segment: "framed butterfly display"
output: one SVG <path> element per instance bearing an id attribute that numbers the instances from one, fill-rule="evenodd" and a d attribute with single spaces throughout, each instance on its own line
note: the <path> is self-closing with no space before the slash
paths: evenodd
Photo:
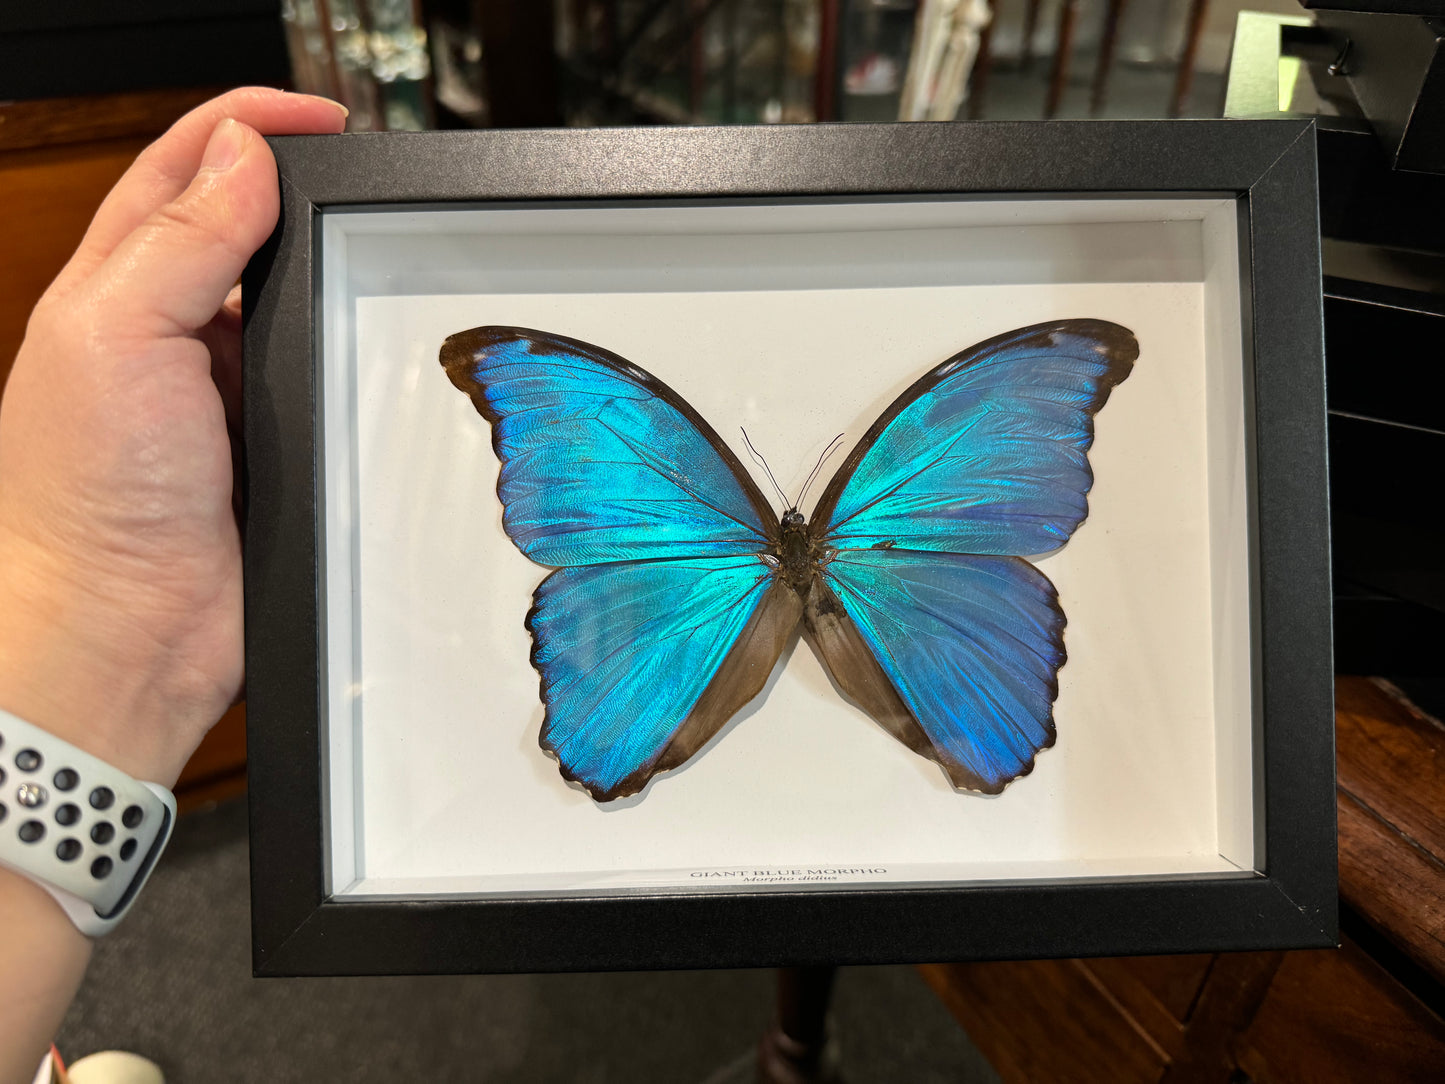
<path id="1" fill-rule="evenodd" d="M 246 325 L 248 708 L 257 972 L 450 971 L 944 959 L 1324 943 L 1333 936 L 1332 771 L 1319 323 L 1309 146 L 1293 122 L 520 133 L 274 139 L 285 204 L 277 234 L 248 269 Z"/>

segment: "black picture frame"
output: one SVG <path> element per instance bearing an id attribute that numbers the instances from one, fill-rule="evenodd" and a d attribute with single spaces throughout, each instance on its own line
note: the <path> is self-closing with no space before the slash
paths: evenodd
<path id="1" fill-rule="evenodd" d="M 283 193 L 280 224 L 245 273 L 246 626 L 254 970 L 258 975 L 436 973 L 762 966 L 1023 958 L 1332 946 L 1338 941 L 1328 519 L 1315 142 L 1312 121 L 1033 122 L 793 127 L 457 132 L 272 138 Z M 1264 871 L 1255 877 L 1197 875 L 1167 878 L 695 894 L 341 901 L 327 897 L 324 871 L 327 809 L 323 766 L 324 644 L 318 407 L 319 216 L 325 208 L 533 201 L 607 201 L 966 194 L 980 198 L 1050 194 L 1156 197 L 1232 193 L 1238 201 L 1253 476 L 1253 540 L 1258 603 L 1256 769 L 1263 796 Z"/>

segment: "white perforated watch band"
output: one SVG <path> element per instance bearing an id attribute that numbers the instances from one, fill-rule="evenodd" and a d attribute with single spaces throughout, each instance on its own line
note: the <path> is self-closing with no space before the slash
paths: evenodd
<path id="1" fill-rule="evenodd" d="M 36 881 L 54 897 L 81 931 L 92 937 L 107 933 L 128 910 L 168 840 L 175 821 L 175 800 L 169 789 L 135 779 L 124 772 L 0 708 L 0 863 Z"/>

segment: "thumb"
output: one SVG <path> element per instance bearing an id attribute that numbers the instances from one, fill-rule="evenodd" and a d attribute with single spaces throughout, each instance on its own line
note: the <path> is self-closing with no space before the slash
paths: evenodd
<path id="1" fill-rule="evenodd" d="M 112 251 L 89 284 L 117 324 L 113 331 L 147 339 L 188 334 L 204 326 L 220 308 L 252 254 L 273 230 L 280 210 L 275 161 L 263 138 L 246 124 L 224 118 L 211 133 L 197 175 L 177 198 L 158 208 Z"/>

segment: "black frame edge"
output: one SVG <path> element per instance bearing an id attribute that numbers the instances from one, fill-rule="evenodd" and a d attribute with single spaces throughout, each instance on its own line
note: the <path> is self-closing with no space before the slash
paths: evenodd
<path id="1" fill-rule="evenodd" d="M 1313 122 L 1279 121 L 1088 122 L 456 133 L 271 139 L 282 181 L 282 220 L 245 274 L 246 438 L 249 459 L 246 578 L 254 970 L 261 975 L 665 968 L 1006 958 L 1327 946 L 1337 941 L 1333 762 L 1332 699 L 1321 313 Z M 379 902 L 328 901 L 322 865 L 325 809 L 318 721 L 323 703 L 315 347 L 316 215 L 324 206 L 560 200 L 1040 193 L 1064 191 L 1095 194 L 1234 192 L 1247 198 L 1245 270 L 1255 368 L 1257 478 L 1267 851 L 1265 875 L 1092 884 L 1073 883 L 730 894 Z"/>
<path id="2" fill-rule="evenodd" d="M 315 205 L 291 176 L 281 174 L 281 206 L 277 229 L 248 265 L 243 276 L 243 426 L 246 451 L 245 580 L 248 788 L 251 867 L 253 964 L 259 974 L 268 956 L 302 927 L 325 899 L 323 838 L 324 816 L 320 746 L 321 637 L 320 522 L 314 515 L 319 489 L 315 369 L 311 364 L 294 365 L 295 357 L 312 358 L 315 342 Z M 281 779 L 285 801 L 265 801 L 256 780 Z M 301 500 L 312 507 L 312 516 L 298 517 L 289 502 Z M 283 855 L 281 876 L 270 877 L 269 856 Z M 261 727 L 257 718 L 280 719 L 280 726 Z"/>
<path id="3" fill-rule="evenodd" d="M 1317 718 L 1334 719 L 1331 562 L 1328 531 L 1300 532 L 1296 525 L 1329 521 L 1324 368 L 1315 360 L 1323 358 L 1323 300 L 1317 203 L 1299 200 L 1299 192 L 1317 192 L 1315 141 L 1312 127 L 1293 141 L 1251 187 L 1253 302 L 1256 517 L 1255 540 L 1258 547 L 1266 785 L 1266 870 L 1270 880 L 1331 945 L 1338 939 L 1338 909 L 1334 731 L 1319 741 Z"/>

